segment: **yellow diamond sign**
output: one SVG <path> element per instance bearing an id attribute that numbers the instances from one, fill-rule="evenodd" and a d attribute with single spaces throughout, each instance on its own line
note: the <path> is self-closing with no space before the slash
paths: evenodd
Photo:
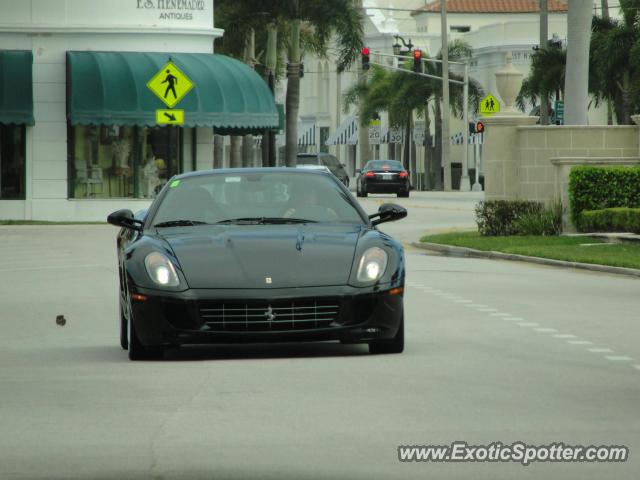
<path id="1" fill-rule="evenodd" d="M 489 94 L 481 100 L 479 108 L 481 114 L 485 116 L 490 116 L 496 113 L 500 112 L 500 103 L 493 95 Z"/>
<path id="2" fill-rule="evenodd" d="M 168 62 L 147 84 L 147 87 L 163 102 L 170 108 L 176 105 L 191 90 L 194 85 L 188 77 L 171 62 Z"/>

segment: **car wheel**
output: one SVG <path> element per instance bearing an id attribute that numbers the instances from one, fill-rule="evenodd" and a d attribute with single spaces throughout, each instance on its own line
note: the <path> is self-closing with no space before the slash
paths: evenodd
<path id="1" fill-rule="evenodd" d="M 361 191 L 361 195 L 359 196 L 364 197 L 368 197 L 368 193 L 364 188 Z"/>
<path id="2" fill-rule="evenodd" d="M 123 350 L 128 350 L 128 325 L 127 318 L 124 313 L 122 304 L 122 300 L 119 301 L 120 325 L 120 344 Z"/>
<path id="3" fill-rule="evenodd" d="M 404 349 L 404 316 L 403 316 L 397 333 L 393 339 L 389 340 L 380 340 L 369 342 L 369 354 L 385 354 L 402 353 Z"/>
<path id="4" fill-rule="evenodd" d="M 408 190 L 404 191 L 398 192 L 397 197 L 399 197 L 408 198 L 410 196 L 410 192 L 411 191 Z"/>

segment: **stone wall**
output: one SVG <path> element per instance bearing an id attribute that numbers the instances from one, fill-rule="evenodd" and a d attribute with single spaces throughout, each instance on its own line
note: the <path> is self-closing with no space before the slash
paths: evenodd
<path id="1" fill-rule="evenodd" d="M 615 159 L 638 157 L 640 147 L 638 143 L 638 126 L 526 126 L 517 128 L 517 144 L 516 155 L 520 198 L 547 202 L 556 196 L 556 166 L 551 160 L 555 158 L 573 158 L 572 164 L 581 164 L 580 159 L 603 158 L 599 165 L 616 163 Z"/>

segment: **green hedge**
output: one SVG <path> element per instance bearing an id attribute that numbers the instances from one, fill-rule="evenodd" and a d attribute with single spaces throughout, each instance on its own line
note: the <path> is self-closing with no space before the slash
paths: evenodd
<path id="1" fill-rule="evenodd" d="M 569 180 L 569 195 L 572 220 L 576 226 L 580 225 L 580 213 L 588 210 L 599 210 L 618 207 L 640 208 L 640 167 L 600 167 L 578 166 L 571 169 Z"/>
<path id="2" fill-rule="evenodd" d="M 640 208 L 632 208 L 620 207 L 618 208 L 613 208 L 583 211 L 580 217 L 578 226 L 581 231 L 590 232 L 630 232 L 640 234 Z"/>
<path id="3" fill-rule="evenodd" d="M 475 209 L 476 215 L 476 221 L 479 233 L 484 236 L 502 236 L 515 235 L 519 233 L 518 222 L 525 217 L 538 214 L 544 211 L 544 205 L 539 202 L 520 200 L 493 200 L 479 202 Z"/>

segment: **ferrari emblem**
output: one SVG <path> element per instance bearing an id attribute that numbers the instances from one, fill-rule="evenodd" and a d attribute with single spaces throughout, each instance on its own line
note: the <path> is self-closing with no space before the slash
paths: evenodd
<path id="1" fill-rule="evenodd" d="M 273 321 L 276 317 L 276 314 L 273 313 L 273 310 L 271 306 L 269 306 L 267 310 L 264 314 L 264 315 L 269 322 Z"/>
<path id="2" fill-rule="evenodd" d="M 272 284 L 272 278 L 270 277 L 265 277 L 265 283 L 268 284 Z"/>

